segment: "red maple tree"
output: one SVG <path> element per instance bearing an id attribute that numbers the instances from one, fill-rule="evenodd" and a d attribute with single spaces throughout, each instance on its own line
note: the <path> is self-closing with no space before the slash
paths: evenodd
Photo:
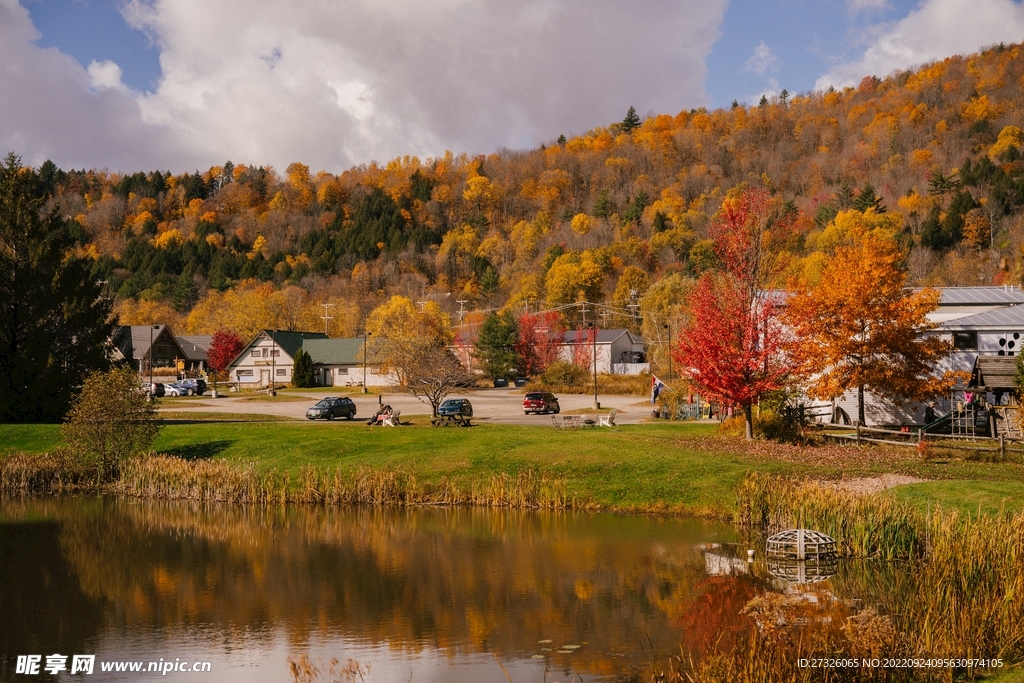
<path id="1" fill-rule="evenodd" d="M 551 362 L 557 359 L 564 344 L 562 323 L 559 314 L 553 310 L 536 314 L 526 313 L 519 318 L 519 335 L 515 350 L 523 362 L 523 375 L 534 376 L 541 374 Z"/>
<path id="2" fill-rule="evenodd" d="M 779 318 L 778 300 L 766 289 L 781 272 L 780 253 L 795 231 L 797 214 L 784 206 L 780 199 L 760 190 L 746 189 L 726 199 L 711 228 L 715 251 L 723 265 L 724 273 L 705 273 L 691 297 L 689 321 L 680 332 L 673 350 L 673 357 L 696 388 L 714 400 L 741 407 L 744 413 L 746 438 L 753 438 L 752 407 L 763 394 L 785 386 L 792 373 L 792 364 L 784 351 L 787 333 Z"/>
<path id="3" fill-rule="evenodd" d="M 235 334 L 226 330 L 220 330 L 213 335 L 207 354 L 207 362 L 211 372 L 211 379 L 216 390 L 217 376 L 225 370 L 241 351 L 244 345 L 241 339 Z"/>

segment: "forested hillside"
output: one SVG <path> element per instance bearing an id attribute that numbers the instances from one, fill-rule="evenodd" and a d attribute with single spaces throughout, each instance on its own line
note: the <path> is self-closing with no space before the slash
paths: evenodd
<path id="1" fill-rule="evenodd" d="M 718 264 L 706 236 L 710 221 L 727 193 L 744 184 L 780 195 L 797 217 L 798 235 L 786 247 L 787 275 L 819 269 L 833 219 L 841 209 L 886 211 L 899 224 L 911 283 L 920 284 L 1019 284 L 1024 273 L 1024 131 L 1024 53 L 1015 44 L 885 77 L 867 76 L 857 88 L 780 97 L 716 111 L 696 110 L 639 119 L 631 109 L 623 121 L 529 151 L 502 150 L 479 158 L 449 153 L 439 159 L 402 158 L 331 174 L 294 162 L 284 171 L 235 163 L 177 176 L 157 171 L 120 175 L 93 170 L 63 171 L 48 162 L 38 170 L 62 212 L 84 229 L 83 245 L 124 323 L 163 322 L 190 334 L 229 328 L 244 336 L 261 327 L 322 330 L 326 302 L 331 336 L 357 335 L 368 312 L 394 294 L 437 301 L 449 312 L 502 308 L 538 310 L 580 300 L 601 301 L 662 320 L 686 292 L 692 277 Z"/>

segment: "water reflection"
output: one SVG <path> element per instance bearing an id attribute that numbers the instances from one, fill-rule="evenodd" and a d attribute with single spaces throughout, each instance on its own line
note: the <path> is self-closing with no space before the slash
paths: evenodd
<path id="1" fill-rule="evenodd" d="M 38 653 L 97 653 L 98 659 L 180 657 L 212 659 L 219 678 L 244 680 L 258 666 L 276 680 L 288 680 L 287 657 L 301 653 L 370 662 L 375 680 L 440 680 L 507 681 L 494 659 L 497 654 L 516 680 L 540 680 L 545 667 L 554 672 L 579 672 L 589 680 L 611 680 L 634 667 L 678 651 L 679 642 L 703 643 L 719 631 L 740 628 L 739 609 L 758 589 L 758 579 L 719 571 L 736 563 L 721 549 L 736 539 L 731 528 L 694 522 L 594 515 L 423 509 L 406 510 L 273 508 L 157 503 L 102 499 L 0 501 L 0 567 L 3 590 L 0 606 L 0 675 L 8 679 L 14 655 Z M 707 543 L 719 544 L 709 558 Z"/>

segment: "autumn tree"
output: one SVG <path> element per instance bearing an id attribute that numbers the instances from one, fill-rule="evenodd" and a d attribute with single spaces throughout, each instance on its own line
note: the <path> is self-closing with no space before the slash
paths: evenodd
<path id="1" fill-rule="evenodd" d="M 411 374 L 421 367 L 420 358 L 428 349 L 445 349 L 454 339 L 449 316 L 442 311 L 436 302 L 426 302 L 419 311 L 408 297 L 396 295 L 372 311 L 366 320 L 366 328 L 370 335 L 371 354 L 380 360 L 386 369 L 393 373 L 402 387 L 409 389 L 414 379 Z"/>
<path id="2" fill-rule="evenodd" d="M 744 413 L 746 439 L 753 439 L 752 407 L 764 393 L 786 386 L 793 368 L 783 352 L 786 331 L 780 321 L 778 302 L 766 288 L 777 278 L 784 263 L 781 256 L 794 231 L 796 216 L 780 199 L 760 190 L 744 189 L 727 197 L 711 228 L 714 249 L 722 264 L 724 273 L 704 273 L 690 301 L 690 318 L 679 335 L 673 356 L 692 385 L 710 398 L 742 407 Z"/>
<path id="3" fill-rule="evenodd" d="M 472 378 L 456 357 L 448 348 L 429 345 L 420 340 L 420 349 L 404 369 L 404 388 L 410 393 L 431 406 L 432 416 L 436 418 L 438 408 L 445 398 L 457 389 L 470 383 Z"/>
<path id="4" fill-rule="evenodd" d="M 753 439 L 752 407 L 762 395 L 786 386 L 792 374 L 792 366 L 783 351 L 788 335 L 780 319 L 777 301 L 767 296 L 759 296 L 752 301 L 748 298 L 745 283 L 727 274 L 709 274 L 701 278 L 690 300 L 690 316 L 673 349 L 673 356 L 682 374 L 707 398 L 742 407 L 744 415 L 746 439 Z"/>
<path id="5" fill-rule="evenodd" d="M 94 372 L 87 377 L 67 416 L 61 431 L 65 441 L 75 454 L 86 460 L 94 460 L 97 470 L 97 484 L 117 477 L 120 466 L 129 458 L 145 452 L 159 433 L 161 422 L 154 405 L 140 389 L 138 376 L 131 367 L 118 367 L 106 372 Z"/>
<path id="6" fill-rule="evenodd" d="M 533 314 L 527 313 L 520 316 L 518 323 L 518 339 L 516 343 L 517 354 L 522 362 L 521 370 L 524 375 L 537 376 L 544 372 L 547 367 L 559 357 L 564 343 L 563 327 L 559 313 L 552 311 Z"/>
<path id="7" fill-rule="evenodd" d="M 210 377 L 213 383 L 214 397 L 216 397 L 217 383 L 219 376 L 223 374 L 232 361 L 238 356 L 244 345 L 241 339 L 235 334 L 227 330 L 219 330 L 213 335 L 210 346 L 207 352 L 207 360 L 210 371 Z"/>
<path id="8" fill-rule="evenodd" d="M 927 314 L 938 306 L 939 294 L 935 289 L 911 290 L 906 287 L 906 274 L 902 267 L 902 254 L 894 236 L 873 228 L 869 216 L 850 235 L 849 242 L 838 247 L 828 259 L 817 282 L 805 280 L 796 283 L 787 305 L 786 319 L 793 329 L 795 339 L 789 347 L 792 357 L 808 380 L 807 391 L 813 397 L 830 401 L 851 389 L 857 389 L 859 423 L 865 424 L 864 394 L 869 391 L 894 400 L 922 400 L 948 391 L 958 377 L 957 373 L 946 373 L 939 377 L 932 374 L 935 365 L 950 350 L 950 343 L 928 333 L 936 327 L 927 320 Z"/>

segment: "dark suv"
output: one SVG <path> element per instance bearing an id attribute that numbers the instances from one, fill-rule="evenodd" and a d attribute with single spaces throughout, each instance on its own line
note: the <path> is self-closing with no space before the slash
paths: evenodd
<path id="1" fill-rule="evenodd" d="M 473 417 L 473 410 L 471 402 L 467 399 L 446 399 L 438 408 L 437 413 L 439 417 L 459 416 L 466 417 Z"/>
<path id="2" fill-rule="evenodd" d="M 354 403 L 350 398 L 344 397 L 339 398 L 335 397 L 328 397 L 323 399 L 306 411 L 306 417 L 311 420 L 320 419 L 332 420 L 338 417 L 344 417 L 349 420 L 353 419 L 356 413 L 356 407 Z"/>
<path id="3" fill-rule="evenodd" d="M 205 380 L 200 378 L 188 379 L 180 380 L 177 384 L 190 388 L 195 395 L 203 395 L 207 388 L 207 384 Z"/>
<path id="4" fill-rule="evenodd" d="M 532 412 L 537 414 L 544 413 L 553 413 L 558 414 L 560 411 L 558 400 L 554 395 L 548 392 L 530 392 L 525 395 L 523 403 L 524 413 L 528 415 Z"/>

